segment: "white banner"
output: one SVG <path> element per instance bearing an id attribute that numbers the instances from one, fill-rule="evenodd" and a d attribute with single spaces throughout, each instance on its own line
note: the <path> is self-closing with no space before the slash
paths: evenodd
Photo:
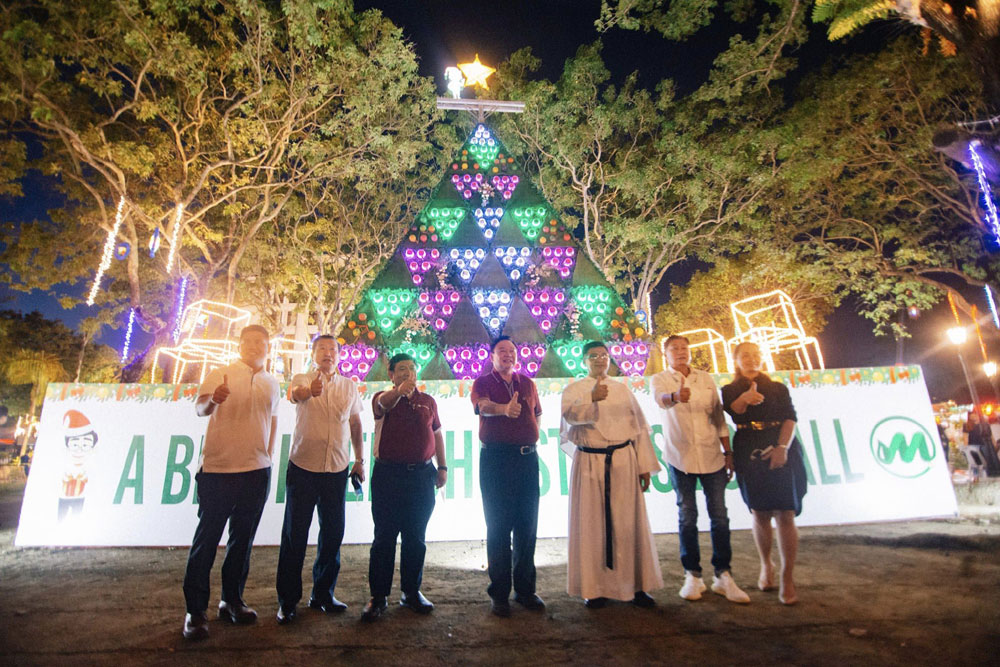
<path id="1" fill-rule="evenodd" d="M 189 546 L 197 522 L 194 477 L 207 421 L 194 412 L 196 385 L 109 385 L 51 384 L 48 388 L 15 544 L 19 546 Z M 798 416 L 798 436 L 804 447 L 809 483 L 800 526 L 909 519 L 957 514 L 957 504 L 919 366 L 775 373 L 773 377 L 788 384 Z M 446 445 L 450 479 L 439 493 L 427 533 L 428 540 L 473 540 L 486 538 L 478 480 L 478 419 L 472 412 L 469 381 L 432 381 L 422 387 L 437 399 Z M 567 380 L 537 379 L 543 412 L 539 448 L 541 463 L 539 537 L 566 536 L 570 462 L 558 448 L 560 394 Z M 279 544 L 284 506 L 284 478 L 294 421 L 294 407 L 282 400 L 269 496 L 255 544 Z M 653 532 L 677 532 L 676 499 L 665 470 L 655 477 L 646 499 Z M 348 491 L 345 543 L 369 543 L 373 530 L 366 482 L 362 501 Z M 649 377 L 629 381 L 654 429 L 654 443 L 662 449 L 660 411 L 651 397 Z M 733 481 L 726 496 L 732 529 L 750 528 L 750 515 Z M 386 383 L 370 383 L 359 385 L 364 398 L 363 425 L 369 466 L 372 430 L 371 396 Z M 703 498 L 699 492 L 701 528 L 709 528 Z M 310 541 L 314 544 L 318 528 L 314 520 Z M 722 375 L 715 377 L 720 386 L 731 378 Z"/>

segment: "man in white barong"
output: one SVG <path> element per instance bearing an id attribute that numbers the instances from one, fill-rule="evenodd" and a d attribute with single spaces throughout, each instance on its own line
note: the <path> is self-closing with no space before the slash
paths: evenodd
<path id="1" fill-rule="evenodd" d="M 630 601 L 638 607 L 654 608 L 655 602 L 648 592 L 663 587 L 663 580 L 642 494 L 649 488 L 651 474 L 660 470 L 647 422 L 636 399 L 625 383 L 608 377 L 610 359 L 605 343 L 594 341 L 584 346 L 583 355 L 590 375 L 568 385 L 562 395 L 561 447 L 573 460 L 570 493 L 568 578 L 569 595 L 583 597 L 588 608 L 605 607 L 610 599 Z"/>

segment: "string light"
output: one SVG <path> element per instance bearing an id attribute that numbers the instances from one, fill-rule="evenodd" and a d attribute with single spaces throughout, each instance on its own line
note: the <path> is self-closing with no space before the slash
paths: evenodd
<path id="1" fill-rule="evenodd" d="M 124 194 L 120 198 L 117 209 L 113 228 L 108 234 L 104 247 L 100 264 L 93 283 L 91 290 L 86 303 L 89 307 L 94 304 L 95 298 L 100 285 L 100 281 L 110 264 L 115 247 L 115 241 L 121 225 L 123 217 L 123 208 L 125 200 Z"/>
<path id="2" fill-rule="evenodd" d="M 982 143 L 977 139 L 969 143 L 969 152 L 973 162 L 977 175 L 980 187 L 987 210 L 987 221 L 991 228 L 995 239 L 1000 244 L 1000 217 L 998 214 L 997 208 L 993 200 L 990 186 L 986 177 L 985 168 L 977 149 Z"/>
<path id="3" fill-rule="evenodd" d="M 135 308 L 131 308 L 124 343 L 121 356 L 121 362 L 124 363 L 127 358 L 130 346 L 134 323 L 135 317 Z"/>
<path id="4" fill-rule="evenodd" d="M 176 313 L 177 312 L 175 326 L 172 336 L 175 345 L 179 339 L 181 332 L 181 324 L 182 324 L 188 277 L 186 276 L 182 278 L 177 300 Z"/>
<path id="5" fill-rule="evenodd" d="M 175 222 L 171 237 L 170 248 L 167 261 L 166 270 L 169 275 L 172 270 L 176 254 L 177 244 L 183 211 L 183 204 L 178 202 L 176 210 Z"/>
<path id="6" fill-rule="evenodd" d="M 985 285 L 984 289 L 986 293 L 988 303 L 995 327 L 1000 330 L 1000 317 L 998 317 L 998 312 L 992 291 L 989 285 Z"/>
<path id="7" fill-rule="evenodd" d="M 951 292 L 947 292 L 947 299 L 952 313 L 956 323 L 956 325 L 961 326 L 962 324 Z"/>

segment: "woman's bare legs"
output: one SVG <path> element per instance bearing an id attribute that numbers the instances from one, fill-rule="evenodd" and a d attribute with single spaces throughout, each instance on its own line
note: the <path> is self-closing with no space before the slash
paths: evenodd
<path id="1" fill-rule="evenodd" d="M 771 590 L 774 586 L 774 565 L 771 559 L 771 553 L 773 542 L 773 533 L 771 522 L 774 513 L 767 511 L 751 510 L 753 518 L 752 530 L 754 539 L 760 558 L 761 567 L 758 582 L 758 586 L 761 591 Z"/>
<path id="2" fill-rule="evenodd" d="M 794 582 L 793 573 L 798 547 L 798 534 L 795 522 L 795 511 L 787 510 L 774 512 L 777 525 L 778 543 L 782 569 L 779 593 L 779 598 L 783 604 L 790 605 L 794 604 L 798 601 L 796 588 Z"/>

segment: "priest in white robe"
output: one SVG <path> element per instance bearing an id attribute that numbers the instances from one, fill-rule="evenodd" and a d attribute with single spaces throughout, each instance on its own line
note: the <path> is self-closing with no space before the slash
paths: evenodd
<path id="1" fill-rule="evenodd" d="M 561 447 L 573 460 L 570 493 L 568 575 L 568 594 L 583 597 L 588 608 L 602 608 L 611 599 L 629 601 L 640 607 L 654 607 L 655 602 L 648 592 L 663 587 L 663 580 L 642 494 L 649 488 L 651 474 L 660 470 L 647 422 L 635 397 L 625 383 L 607 376 L 610 360 L 606 345 L 595 341 L 584 346 L 583 356 L 590 375 L 568 385 L 562 395 Z"/>

